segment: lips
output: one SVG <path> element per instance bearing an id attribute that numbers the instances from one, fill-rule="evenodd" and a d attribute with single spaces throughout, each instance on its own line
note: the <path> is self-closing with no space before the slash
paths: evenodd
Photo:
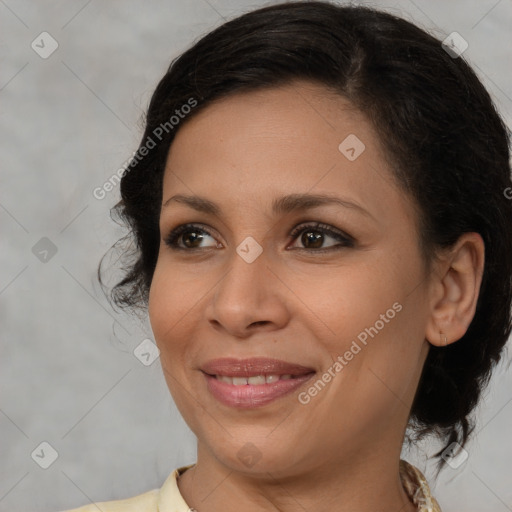
<path id="1" fill-rule="evenodd" d="M 220 376 L 234 378 L 243 378 L 275 376 L 292 378 L 309 374 L 315 371 L 314 369 L 297 364 L 276 359 L 264 358 L 258 358 L 241 359 L 229 358 L 213 359 L 202 365 L 201 370 L 205 373 L 212 376 Z"/>
<path id="2" fill-rule="evenodd" d="M 226 358 L 209 361 L 200 368 L 206 380 L 207 387 L 212 396 L 225 405 L 238 408 L 252 408 L 264 406 L 281 397 L 289 395 L 310 380 L 315 373 L 315 369 L 275 359 L 261 358 L 241 359 Z"/>

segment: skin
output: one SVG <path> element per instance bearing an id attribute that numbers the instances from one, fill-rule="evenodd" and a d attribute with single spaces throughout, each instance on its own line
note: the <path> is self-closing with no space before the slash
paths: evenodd
<path id="1" fill-rule="evenodd" d="M 396 184 L 384 156 L 382 141 L 363 114 L 344 99 L 315 84 L 301 81 L 264 91 L 236 94 L 212 104 L 182 124 L 170 149 L 163 184 L 163 205 L 173 194 L 200 195 L 220 205 L 220 216 L 203 213 L 174 201 L 162 209 L 160 220 L 161 243 L 149 299 L 149 316 L 166 381 L 179 410 L 197 438 L 197 464 L 179 477 L 178 484 L 185 501 L 199 512 L 261 511 L 415 511 L 399 481 L 399 458 L 409 413 L 429 346 L 456 342 L 466 331 L 475 311 L 483 268 L 484 246 L 479 234 L 465 234 L 450 251 L 442 252 L 429 273 L 420 254 L 416 212 L 413 202 Z M 381 328 L 324 388 L 304 406 L 296 396 L 313 382 L 260 408 L 238 409 L 220 404 L 209 392 L 200 365 L 217 357 L 272 357 L 314 368 L 318 379 L 367 327 L 373 326 L 397 301 L 403 308 Z M 275 215 L 271 212 L 272 199 L 292 193 L 323 193 L 345 198 L 366 210 L 333 205 Z M 290 238 L 292 228 L 318 220 L 355 238 L 354 245 L 321 253 L 315 248 L 340 247 L 340 242 L 326 233 L 317 246 L 302 233 Z M 187 233 L 179 242 L 184 251 L 173 250 L 163 241 L 173 228 L 192 221 L 212 231 L 197 242 Z M 352 162 L 337 147 L 351 133 L 365 143 L 365 150 Z M 249 264 L 235 250 L 248 235 L 254 238 L 264 251 Z M 250 467 L 236 456 L 249 441 L 261 458 Z"/>

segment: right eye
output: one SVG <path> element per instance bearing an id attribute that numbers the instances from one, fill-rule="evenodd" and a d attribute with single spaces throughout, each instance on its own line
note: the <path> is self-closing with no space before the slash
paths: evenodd
<path id="1" fill-rule="evenodd" d="M 168 234 L 164 241 L 172 250 L 185 250 L 201 249 L 202 247 L 197 245 L 197 243 L 201 243 L 206 236 L 213 237 L 208 231 L 194 224 L 185 224 L 177 227 Z M 216 241 L 208 247 L 214 247 L 221 248 L 221 244 Z M 186 246 L 180 245 L 180 240 L 184 245 Z"/>

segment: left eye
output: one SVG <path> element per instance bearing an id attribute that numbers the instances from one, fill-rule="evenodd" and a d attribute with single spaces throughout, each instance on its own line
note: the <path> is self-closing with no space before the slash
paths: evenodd
<path id="1" fill-rule="evenodd" d="M 347 235 L 324 224 L 317 223 L 308 225 L 296 227 L 289 235 L 295 239 L 301 234 L 300 241 L 307 247 L 294 247 L 294 249 L 305 250 L 311 249 L 314 252 L 323 252 L 329 250 L 336 250 L 341 248 L 354 246 L 354 239 Z M 178 227 L 171 231 L 165 239 L 165 243 L 174 250 L 180 250 L 184 251 L 204 248 L 199 245 L 206 237 L 211 237 L 215 242 L 209 246 L 203 247 L 213 247 L 222 248 L 221 244 L 215 240 L 208 230 L 193 224 L 185 224 Z M 326 247 L 322 247 L 326 236 L 340 243 Z M 184 246 L 180 244 L 180 240 L 183 242 Z"/>
<path id="2" fill-rule="evenodd" d="M 322 252 L 330 250 L 337 250 L 346 247 L 354 247 L 354 239 L 347 235 L 324 224 L 315 223 L 304 226 L 298 226 L 289 234 L 294 238 L 301 233 L 300 241 L 305 245 L 312 244 L 314 247 L 309 246 L 304 248 L 300 247 L 298 249 L 302 250 L 311 248 L 317 252 Z M 341 243 L 325 247 L 319 247 L 325 242 L 325 236 L 333 239 Z"/>

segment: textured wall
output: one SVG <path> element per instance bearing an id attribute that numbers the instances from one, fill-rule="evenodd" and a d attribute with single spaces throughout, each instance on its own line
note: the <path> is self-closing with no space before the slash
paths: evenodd
<path id="1" fill-rule="evenodd" d="M 94 279 L 99 258 L 124 232 L 109 219 L 109 209 L 118 199 L 118 187 L 100 201 L 91 193 L 115 172 L 135 150 L 142 131 L 138 122 L 157 82 L 172 59 L 205 32 L 237 14 L 264 3 L 241 0 L 112 0 L 48 1 L 0 0 L 0 131 L 1 162 L 0 217 L 2 236 L 0 291 L 1 310 L 0 511 L 57 511 L 95 501 L 131 496 L 159 486 L 173 468 L 195 461 L 194 437 L 178 413 L 167 390 L 158 360 L 146 367 L 132 353 L 143 340 L 152 336 L 149 324 L 112 311 Z M 497 512 L 512 510 L 512 445 L 509 427 L 512 421 L 512 371 L 503 364 L 494 376 L 479 409 L 478 437 L 470 444 L 468 461 L 457 470 L 446 469 L 432 487 L 444 511 Z M 442 38 L 456 30 L 470 43 L 465 55 L 484 82 L 509 125 L 512 111 L 511 60 L 512 3 L 508 0 L 462 1 L 404 0 L 374 4 L 412 20 Z M 432 466 L 426 462 L 425 453 L 418 451 L 407 456 L 431 477 Z M 46 470 L 39 465 L 51 462 L 53 448 L 59 456 Z"/>

